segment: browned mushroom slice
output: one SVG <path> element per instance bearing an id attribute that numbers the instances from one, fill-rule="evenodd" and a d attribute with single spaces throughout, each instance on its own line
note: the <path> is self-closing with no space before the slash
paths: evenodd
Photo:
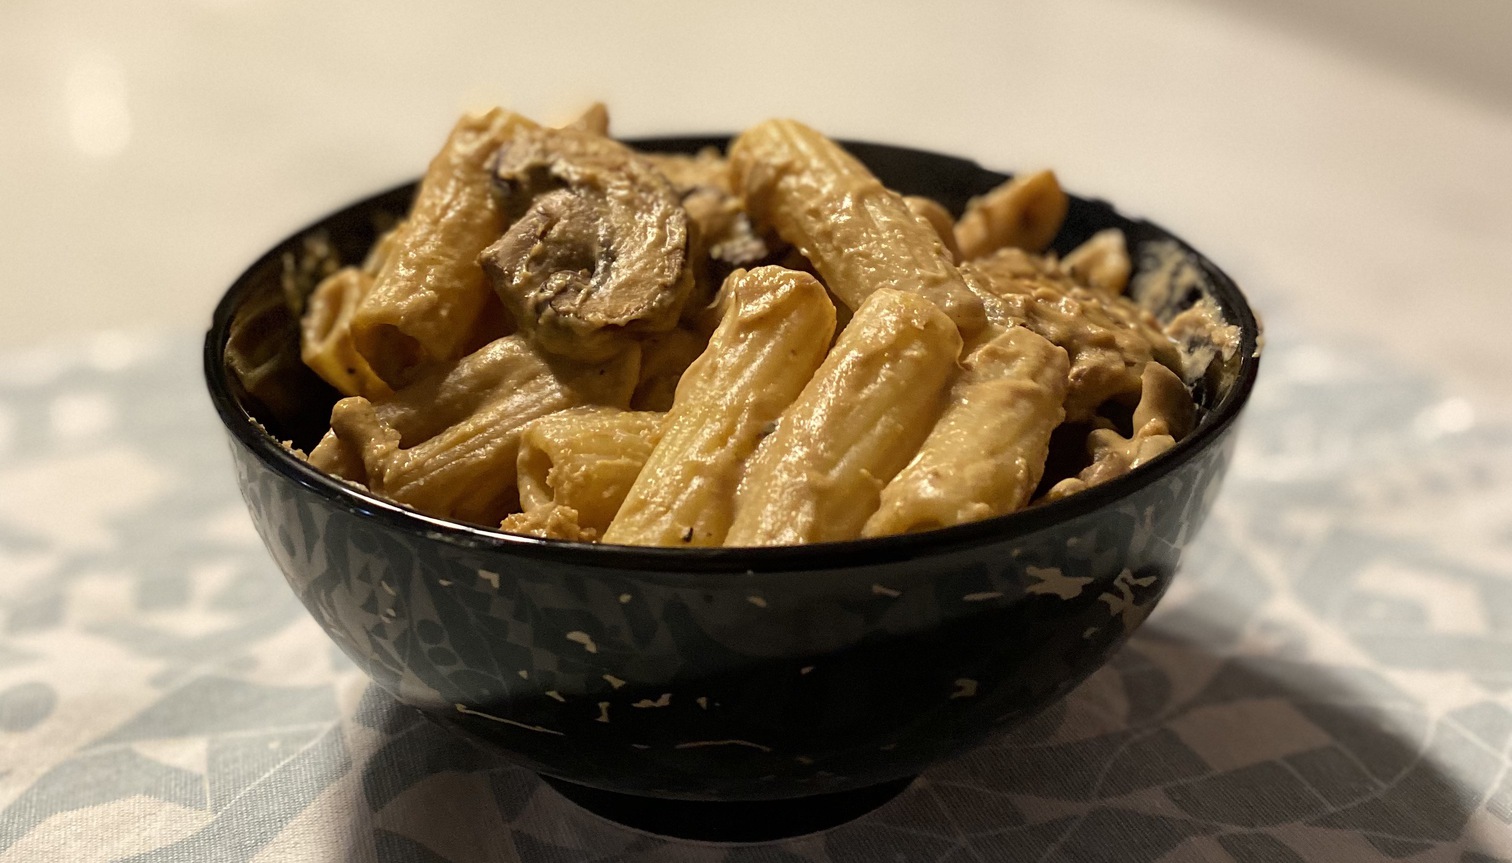
<path id="1" fill-rule="evenodd" d="M 578 130 L 532 130 L 500 150 L 494 167 L 509 210 L 522 215 L 480 258 L 501 300 L 535 342 L 549 352 L 586 360 L 604 359 L 619 349 L 627 337 L 673 328 L 693 284 L 688 268 L 688 218 L 673 187 L 646 160 L 616 142 Z"/>
<path id="2" fill-rule="evenodd" d="M 689 220 L 689 261 L 696 283 L 683 315 L 684 325 L 707 331 L 717 325 L 717 315 L 707 316 L 707 308 L 725 279 L 735 270 L 773 262 L 789 247 L 773 232 L 759 233 L 746 212 L 743 202 L 734 192 L 728 161 L 715 149 L 709 146 L 692 155 L 673 153 L 646 153 L 645 158 L 668 179 L 680 197 Z"/>
<path id="3" fill-rule="evenodd" d="M 733 267 L 749 267 L 769 257 L 773 238 L 760 236 L 755 230 L 738 196 L 734 194 L 727 161 L 712 148 L 706 148 L 693 155 L 666 153 L 646 153 L 646 158 L 666 177 L 680 196 L 690 219 L 697 227 L 709 258 Z"/>

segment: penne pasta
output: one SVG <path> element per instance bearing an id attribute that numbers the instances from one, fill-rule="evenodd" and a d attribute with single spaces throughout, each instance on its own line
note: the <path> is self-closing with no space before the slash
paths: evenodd
<path id="1" fill-rule="evenodd" d="M 954 221 L 949 211 L 942 205 L 931 198 L 920 196 L 905 196 L 903 200 L 910 211 L 917 217 L 928 223 L 935 232 L 949 254 L 952 263 L 959 263 L 961 259 L 960 251 L 954 236 Z"/>
<path id="2" fill-rule="evenodd" d="M 593 102 L 581 114 L 560 128 L 607 137 L 609 133 L 610 118 L 607 106 L 602 102 Z"/>
<path id="3" fill-rule="evenodd" d="M 362 300 L 371 292 L 372 276 L 360 268 L 346 267 L 322 280 L 306 301 L 305 311 L 301 321 L 301 358 L 305 364 L 345 396 L 359 395 L 372 399 L 389 395 L 393 392 L 371 367 L 352 342 L 350 326 L 352 317 Z"/>
<path id="4" fill-rule="evenodd" d="M 879 509 L 866 522 L 861 536 L 871 537 L 945 527 L 1013 512 L 1028 503 L 1042 476 L 1052 431 L 1063 421 L 1069 363 L 1065 351 L 1024 327 L 1011 327 L 969 353 L 963 363 L 965 369 L 953 385 L 946 410 L 915 457 L 881 492 Z"/>
<path id="5" fill-rule="evenodd" d="M 640 545 L 720 545 L 734 517 L 735 495 L 747 462 L 765 432 L 798 395 L 824 357 L 835 327 L 835 310 L 822 285 L 810 275 L 772 266 L 749 271 L 736 270 L 723 286 L 724 313 L 705 350 L 682 376 L 661 438 L 603 538 L 605 542 Z"/>
<path id="6" fill-rule="evenodd" d="M 398 241 L 402 234 L 406 223 L 402 220 L 381 234 L 365 257 L 360 269 L 371 278 L 376 278 L 391 257 L 398 246 Z"/>
<path id="7" fill-rule="evenodd" d="M 784 413 L 751 462 L 735 497 L 735 517 L 724 544 L 731 546 L 779 545 L 851 539 L 859 536 L 865 522 L 877 508 L 883 487 L 910 461 L 940 415 L 962 343 L 958 329 L 941 309 L 914 293 L 884 288 L 868 297 L 795 402 Z"/>
<path id="8" fill-rule="evenodd" d="M 344 398 L 332 408 L 332 434 L 361 460 L 370 490 L 434 516 L 494 525 L 515 507 L 517 458 L 521 431 L 528 422 L 556 411 L 584 404 L 626 405 L 638 374 L 638 355 L 633 351 L 605 364 L 579 364 L 547 360 L 521 336 L 511 336 L 496 341 L 456 363 L 437 369 L 387 399 L 374 402 L 361 397 Z M 325 457 L 334 462 L 351 458 L 334 452 Z"/>
<path id="9" fill-rule="evenodd" d="M 533 421 L 523 429 L 517 462 L 520 502 L 526 516 L 564 508 L 572 510 L 571 520 L 578 530 L 603 535 L 662 435 L 665 413 L 650 411 L 625 411 L 610 407 L 594 406 L 564 410 Z M 567 517 L 565 513 L 538 517 L 536 521 L 565 524 Z"/>
<path id="10" fill-rule="evenodd" d="M 463 117 L 423 177 L 412 208 L 374 280 L 373 286 L 351 318 L 351 341 L 379 377 L 392 387 L 401 386 L 420 375 L 422 365 L 458 360 L 493 293 L 477 261 L 479 253 L 502 234 L 505 219 L 495 195 L 488 163 L 500 145 L 520 130 L 535 125 L 519 115 L 496 109 L 481 115 Z"/>
<path id="11" fill-rule="evenodd" d="M 564 126 L 550 129 L 500 109 L 459 120 L 421 180 L 410 213 L 378 237 L 359 266 L 344 267 L 328 237 L 317 231 L 284 257 L 283 297 L 250 315 L 226 348 L 227 360 L 257 397 L 292 405 L 290 394 L 267 384 L 288 359 L 241 349 L 255 330 L 299 325 L 302 363 L 346 396 L 332 408 L 330 429 L 306 458 L 313 467 L 431 515 L 548 539 L 656 546 L 764 546 L 836 541 L 934 529 L 1004 514 L 1026 506 L 1039 488 L 1051 500 L 1117 477 L 1165 451 L 1193 430 L 1198 411 L 1181 373 L 1194 380 L 1233 331 L 1210 298 L 1158 321 L 1145 304 L 1175 305 L 1138 289 L 1139 303 L 1125 295 L 1133 267 L 1122 230 L 1098 231 L 1061 259 L 1051 248 L 1070 203 L 1050 170 L 1021 175 L 969 201 L 958 220 L 936 199 L 899 195 L 836 142 L 794 120 L 770 120 L 697 154 L 643 153 L 608 137 L 608 110 L 597 102 Z"/>
<path id="12" fill-rule="evenodd" d="M 831 292 L 854 311 L 876 290 L 887 289 L 908 291 L 928 298 L 946 312 L 964 334 L 971 336 L 985 324 L 981 301 L 968 290 L 934 228 L 911 211 L 901 196 L 886 187 L 858 160 L 817 131 L 793 120 L 768 120 L 739 135 L 731 145 L 729 160 L 735 182 L 755 220 L 770 226 L 809 259 Z"/>
<path id="13" fill-rule="evenodd" d="M 1123 232 L 1115 227 L 1098 232 L 1067 254 L 1061 262 L 1061 269 L 1078 282 L 1115 295 L 1123 294 L 1128 284 L 1132 268 Z"/>
<path id="14" fill-rule="evenodd" d="M 1068 210 L 1069 202 L 1052 171 L 1047 170 L 1014 178 L 969 202 L 954 231 L 961 259 L 968 261 L 1005 247 L 1017 248 L 1030 252 L 1039 252 L 1049 246 L 1058 232 Z"/>

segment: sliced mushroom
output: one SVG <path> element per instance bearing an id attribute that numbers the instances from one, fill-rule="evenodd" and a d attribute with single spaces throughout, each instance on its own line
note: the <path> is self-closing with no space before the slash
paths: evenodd
<path id="1" fill-rule="evenodd" d="M 673 328 L 693 285 L 688 265 L 688 218 L 674 189 L 647 161 L 618 143 L 580 130 L 532 130 L 499 151 L 494 169 L 508 211 L 519 214 L 510 229 L 483 253 L 480 260 L 501 300 L 528 334 L 546 351 L 587 360 L 603 359 L 617 351 L 627 338 Z"/>
<path id="2" fill-rule="evenodd" d="M 644 155 L 669 181 L 680 196 L 690 224 L 690 261 L 695 281 L 694 291 L 684 312 L 684 324 L 698 328 L 705 324 L 710 331 L 718 323 L 700 318 L 726 278 L 735 270 L 774 262 L 788 247 L 774 232 L 759 233 L 746 213 L 742 200 L 734 193 L 728 161 L 711 146 L 693 155 L 673 153 L 649 153 Z"/>

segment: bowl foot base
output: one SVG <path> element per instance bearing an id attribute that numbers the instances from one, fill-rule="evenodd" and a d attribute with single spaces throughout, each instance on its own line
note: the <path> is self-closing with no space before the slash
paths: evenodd
<path id="1" fill-rule="evenodd" d="M 901 794 L 914 779 L 910 777 L 850 791 L 783 800 L 757 801 L 693 801 L 645 797 L 590 788 L 544 775 L 543 780 L 570 801 L 603 818 L 645 832 L 680 839 L 723 842 L 764 842 L 813 833 L 841 825 L 874 810 Z"/>

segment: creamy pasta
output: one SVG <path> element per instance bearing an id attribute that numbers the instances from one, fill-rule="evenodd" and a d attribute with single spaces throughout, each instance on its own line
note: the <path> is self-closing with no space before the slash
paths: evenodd
<path id="1" fill-rule="evenodd" d="M 958 217 L 935 200 L 898 194 L 840 145 L 795 120 L 767 120 L 733 138 L 725 154 L 642 154 L 608 137 L 608 113 L 598 104 L 569 125 L 552 129 L 500 108 L 461 119 L 421 181 L 412 210 L 360 263 L 327 274 L 305 301 L 300 352 L 306 364 L 345 396 L 332 410 L 330 431 L 308 458 L 318 468 L 427 514 L 550 539 L 661 546 L 768 545 L 837 541 L 940 528 L 1013 512 L 1108 482 L 1165 453 L 1195 427 L 1194 370 L 1159 320 L 1125 294 L 1133 270 L 1125 236 L 1116 229 L 1099 232 L 1061 258 L 1049 251 L 1067 213 L 1068 199 L 1051 171 L 1024 174 L 972 200 Z"/>

